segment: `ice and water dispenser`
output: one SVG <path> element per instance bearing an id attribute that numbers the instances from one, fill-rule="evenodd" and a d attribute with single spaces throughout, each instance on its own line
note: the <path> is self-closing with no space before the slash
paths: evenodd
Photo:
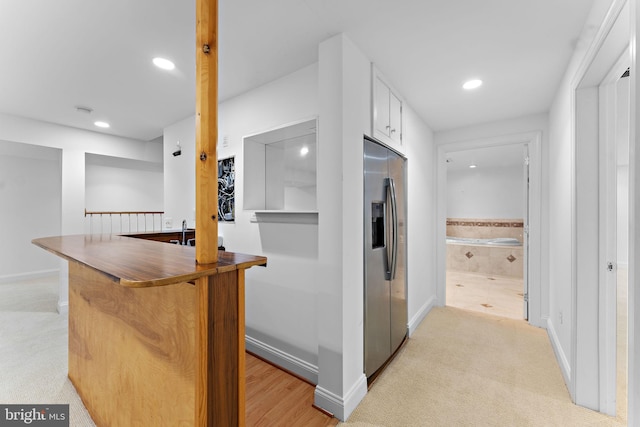
<path id="1" fill-rule="evenodd" d="M 384 216 L 385 208 L 385 202 L 372 202 L 371 208 L 372 232 L 372 249 L 385 247 L 385 220 Z"/>

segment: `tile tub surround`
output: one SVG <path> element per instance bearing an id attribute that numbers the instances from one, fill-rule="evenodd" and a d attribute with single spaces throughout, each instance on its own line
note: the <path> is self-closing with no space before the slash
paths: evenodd
<path id="1" fill-rule="evenodd" d="M 486 246 L 467 244 L 447 243 L 447 271 L 472 272 L 516 278 L 523 278 L 523 246 Z M 448 218 L 446 226 L 447 236 L 480 239 L 505 238 L 515 238 L 523 243 L 523 219 L 490 219 L 468 218 Z"/>
<path id="2" fill-rule="evenodd" d="M 447 271 L 467 272 L 480 273 L 490 275 L 495 275 L 523 279 L 523 250 L 522 246 L 503 246 L 491 245 L 493 246 L 467 244 L 447 243 Z"/>
<path id="3" fill-rule="evenodd" d="M 478 238 L 517 238 L 521 243 L 523 240 L 523 219 L 488 219 L 466 218 L 448 218 L 446 225 L 447 236 L 455 237 Z"/>

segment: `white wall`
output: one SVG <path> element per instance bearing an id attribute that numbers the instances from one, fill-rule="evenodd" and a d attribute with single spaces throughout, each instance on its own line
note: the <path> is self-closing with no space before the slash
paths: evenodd
<path id="1" fill-rule="evenodd" d="M 437 159 L 433 133 L 408 104 L 403 109 L 403 137 L 407 158 L 407 229 L 408 309 L 409 333 L 413 332 L 428 313 L 437 303 L 436 226 L 437 211 L 435 207 L 437 199 Z"/>
<path id="2" fill-rule="evenodd" d="M 85 186 L 85 154 L 89 153 L 154 162 L 162 162 L 162 146 L 156 142 L 146 142 L 72 128 L 4 114 L 0 114 L 0 140 L 18 143 L 23 143 L 62 150 L 61 183 L 61 212 L 59 234 L 80 234 L 84 232 Z M 59 310 L 65 310 L 67 303 L 67 261 L 60 261 L 60 281 Z"/>
<path id="3" fill-rule="evenodd" d="M 319 281 L 324 284 L 319 297 L 319 361 L 320 373 L 315 395 L 315 403 L 342 418 L 346 419 L 366 393 L 366 380 L 363 367 L 363 193 L 363 135 L 370 132 L 371 71 L 369 61 L 346 36 L 342 34 L 320 43 L 320 121 L 318 206 L 331 208 L 321 212 L 319 249 L 320 259 Z"/>
<path id="4" fill-rule="evenodd" d="M 524 188 L 523 167 L 519 165 L 504 167 L 479 168 L 460 170 L 449 170 L 447 176 L 447 217 L 452 218 L 510 219 L 522 219 L 524 211 Z"/>
<path id="5" fill-rule="evenodd" d="M 24 277 L 54 272 L 58 270 L 59 258 L 31 244 L 31 240 L 35 238 L 60 234 L 61 198 L 61 150 L 18 143 L 0 141 L 0 222 L 3 226 L 3 237 L 0 243 L 0 282 L 19 279 Z"/>
<path id="6" fill-rule="evenodd" d="M 164 201 L 165 221 L 169 221 L 169 228 L 180 228 L 183 220 L 187 220 L 189 227 L 195 228 L 195 116 L 191 116 L 164 129 L 163 138 L 164 184 Z M 174 157 L 172 153 L 176 151 L 176 145 L 179 140 L 181 148 L 181 155 Z M 236 158 L 236 169 L 239 162 Z M 236 181 L 236 190 L 238 186 Z"/>
<path id="7" fill-rule="evenodd" d="M 219 158 L 235 156 L 236 172 L 236 218 L 235 223 L 219 223 L 219 233 L 224 236 L 226 250 L 267 256 L 268 264 L 266 268 L 253 268 L 247 271 L 246 302 L 246 316 L 247 334 L 250 338 L 249 348 L 269 358 L 284 356 L 276 360 L 287 368 L 313 381 L 317 381 L 317 316 L 316 293 L 323 284 L 317 280 L 318 260 L 318 224 L 304 224 L 250 223 L 252 211 L 244 210 L 244 166 L 243 137 L 294 122 L 318 116 L 318 64 L 313 64 L 289 75 L 222 103 L 219 108 L 219 135 L 218 154 Z M 228 142 L 228 148 L 222 142 L 225 138 Z"/>
<path id="8" fill-rule="evenodd" d="M 549 166 L 549 181 L 554 183 L 549 189 L 549 210 L 550 214 L 548 252 L 550 299 L 550 316 L 548 322 L 549 332 L 566 381 L 570 379 L 570 370 L 569 361 L 572 355 L 571 336 L 572 302 L 571 289 L 572 217 L 572 160 L 571 139 L 572 135 L 571 122 L 571 94 L 566 81 L 550 112 L 550 139 L 552 144 L 547 153 L 547 159 Z"/>
<path id="9" fill-rule="evenodd" d="M 164 192 L 163 185 L 163 167 L 161 163 L 153 163 L 112 157 L 87 154 L 86 159 L 85 192 L 86 191 L 85 202 L 87 210 L 94 211 L 161 211 L 163 207 Z"/>
<path id="10" fill-rule="evenodd" d="M 88 211 L 147 211 L 160 212 L 163 208 L 163 165 L 159 163 L 120 158 L 86 153 L 85 158 L 85 206 Z M 97 215 L 85 217 L 85 233 L 115 233 L 160 230 L 162 227 L 163 215 Z"/>

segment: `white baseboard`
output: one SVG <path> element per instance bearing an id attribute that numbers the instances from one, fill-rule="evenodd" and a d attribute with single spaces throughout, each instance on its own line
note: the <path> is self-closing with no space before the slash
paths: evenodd
<path id="1" fill-rule="evenodd" d="M 566 385 L 570 393 L 572 400 L 575 402 L 574 392 L 571 385 L 571 368 L 568 360 L 561 346 L 556 332 L 553 323 L 550 318 L 547 321 L 547 333 L 549 337 L 551 344 L 558 362 Z"/>
<path id="2" fill-rule="evenodd" d="M 50 270 L 43 270 L 32 272 L 0 276 L 0 283 L 7 283 L 35 279 L 43 277 L 56 275 L 60 273 L 58 269 L 52 269 Z"/>
<path id="3" fill-rule="evenodd" d="M 314 384 L 318 384 L 318 367 L 301 359 L 291 355 L 265 343 L 246 335 L 245 340 L 246 350 L 259 356 L 278 366 L 299 376 Z"/>
<path id="4" fill-rule="evenodd" d="M 548 315 L 540 317 L 540 322 L 534 322 L 530 320 L 529 321 L 529 325 L 537 327 L 543 329 L 547 329 L 550 317 Z"/>
<path id="5" fill-rule="evenodd" d="M 425 303 L 412 318 L 409 322 L 408 327 L 408 335 L 411 336 L 415 330 L 424 319 L 431 310 L 436 305 L 437 301 L 436 296 L 434 295 L 425 302 Z"/>
<path id="6" fill-rule="evenodd" d="M 355 409 L 365 396 L 367 392 L 367 381 L 366 377 L 363 373 L 358 380 L 346 394 L 343 398 L 319 386 L 316 386 L 314 396 L 314 404 L 319 407 L 329 412 L 342 421 L 346 421 L 350 415 Z"/>
<path id="7" fill-rule="evenodd" d="M 549 319 L 548 315 L 540 317 L 533 315 L 531 309 L 529 312 L 529 316 L 527 320 L 529 324 L 530 325 L 539 328 L 543 329 L 547 329 L 547 327 Z"/>
<path id="8" fill-rule="evenodd" d="M 68 300 L 64 301 L 59 300 L 57 304 L 57 310 L 59 314 L 67 314 L 69 311 L 69 304 Z"/>

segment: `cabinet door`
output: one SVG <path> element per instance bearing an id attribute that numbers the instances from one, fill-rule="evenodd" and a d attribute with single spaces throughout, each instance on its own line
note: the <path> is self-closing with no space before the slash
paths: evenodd
<path id="1" fill-rule="evenodd" d="M 389 101 L 390 99 L 389 112 L 389 126 L 390 124 L 389 134 L 390 138 L 395 142 L 399 144 L 401 143 L 402 127 L 402 103 L 398 97 L 390 91 Z"/>
<path id="2" fill-rule="evenodd" d="M 390 136 L 390 118 L 389 114 L 390 100 L 390 88 L 378 78 L 376 76 L 375 83 L 374 108 L 375 108 L 374 114 L 375 126 L 375 130 L 386 136 Z"/>

